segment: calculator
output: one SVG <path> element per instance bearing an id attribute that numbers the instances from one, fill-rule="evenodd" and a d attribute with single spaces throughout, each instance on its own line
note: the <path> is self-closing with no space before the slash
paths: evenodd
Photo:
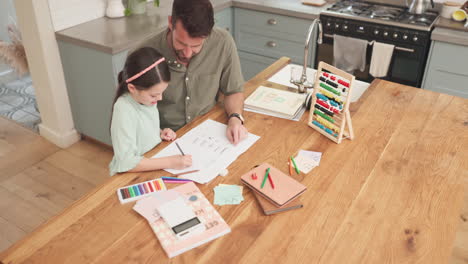
<path id="1" fill-rule="evenodd" d="M 181 196 L 173 200 L 168 201 L 158 206 L 157 209 L 159 214 L 174 233 L 178 239 L 184 239 L 196 234 L 199 234 L 206 230 L 205 226 L 196 215 L 193 210 L 191 206 L 187 204 L 184 198 Z"/>

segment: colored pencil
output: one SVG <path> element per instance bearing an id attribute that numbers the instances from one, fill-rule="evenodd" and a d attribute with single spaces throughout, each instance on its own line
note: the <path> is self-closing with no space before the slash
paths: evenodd
<path id="1" fill-rule="evenodd" d="M 289 166 L 289 173 L 291 177 L 293 173 L 292 168 L 293 170 L 292 166 L 292 163 L 291 158 L 288 162 Z"/>
<path id="2" fill-rule="evenodd" d="M 181 178 L 171 177 L 160 177 L 164 180 L 168 180 L 183 181 L 191 181 L 193 180 Z"/>
<path id="3" fill-rule="evenodd" d="M 292 161 L 297 174 L 300 174 L 299 170 L 297 166 L 293 157 L 291 155 L 291 159 Z"/>
<path id="4" fill-rule="evenodd" d="M 189 171 L 177 174 L 174 176 L 179 176 L 192 173 L 199 172 L 199 170 L 191 170 L 193 171 Z"/>
<path id="5" fill-rule="evenodd" d="M 162 180 L 166 183 L 177 183 L 181 184 L 182 183 L 187 183 L 192 181 L 183 181 L 169 180 L 165 179 L 167 180 Z"/>
<path id="6" fill-rule="evenodd" d="M 273 190 L 275 187 L 271 176 L 269 172 L 268 174 L 268 178 L 270 183 L 272 187 Z"/>
<path id="7" fill-rule="evenodd" d="M 267 169 L 264 176 L 261 186 L 261 188 L 263 188 L 265 184 L 267 177 L 268 179 L 268 173 L 269 175 L 270 168 L 267 168 Z"/>

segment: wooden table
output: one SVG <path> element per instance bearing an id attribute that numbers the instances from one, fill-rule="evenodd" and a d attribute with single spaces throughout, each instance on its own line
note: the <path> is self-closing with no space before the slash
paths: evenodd
<path id="1" fill-rule="evenodd" d="M 263 215 L 250 191 L 244 191 L 245 200 L 239 205 L 215 207 L 232 229 L 232 233 L 170 260 L 176 263 L 446 263 L 450 256 L 465 187 L 463 183 L 468 172 L 468 100 L 427 91 L 380 80 L 375 80 L 359 102 L 350 107 L 356 139 L 352 141 L 347 140 L 337 145 L 306 125 L 307 113 L 297 122 L 246 112 L 246 127 L 253 133 L 261 136 L 260 140 L 229 167 L 229 174 L 226 178 L 219 177 L 210 183 L 199 187 L 209 200 L 213 199 L 213 188 L 220 183 L 240 184 L 240 176 L 256 164 L 267 162 L 286 172 L 287 158 L 301 149 L 323 152 L 321 164 L 301 180 L 309 189 L 301 196 L 305 208 L 270 216 Z M 169 261 L 146 221 L 132 210 L 133 203 L 121 206 L 115 193 L 117 188 L 157 177 L 168 173 L 162 172 L 130 173 L 113 177 L 21 241 L 0 255 L 0 259 L 5 263 L 162 263 Z M 287 63 L 288 58 L 282 58 L 246 84 L 247 94 Z M 179 136 L 208 118 L 226 123 L 226 117 L 221 107 L 217 106 L 207 114 L 179 131 Z M 151 156 L 168 144 L 164 143 L 147 154 Z"/>

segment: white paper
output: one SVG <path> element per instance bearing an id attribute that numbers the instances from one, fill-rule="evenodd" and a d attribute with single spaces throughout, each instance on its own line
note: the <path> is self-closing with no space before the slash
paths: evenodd
<path id="1" fill-rule="evenodd" d="M 299 170 L 305 173 L 309 173 L 312 169 L 319 165 L 322 153 L 320 152 L 319 152 L 300 150 L 298 154 L 295 158 L 295 161 L 297 166 Z"/>
<path id="2" fill-rule="evenodd" d="M 222 170 L 226 168 L 257 141 L 260 137 L 256 135 L 249 133 L 246 139 L 242 141 L 235 146 L 229 142 L 226 136 L 226 125 L 212 120 L 206 120 L 198 126 L 189 131 L 177 141 L 184 153 L 192 155 L 192 166 L 181 170 L 169 169 L 165 170 L 171 173 L 176 174 L 194 170 L 201 170 L 197 172 L 184 175 L 184 178 L 190 179 L 199 183 L 207 183 L 216 177 Z M 173 142 L 154 156 L 152 158 L 157 158 L 181 154 L 175 143 Z"/>
<path id="3" fill-rule="evenodd" d="M 137 201 L 133 208 L 137 212 L 150 222 L 153 223 L 160 218 L 160 216 L 157 210 L 158 205 L 165 203 L 167 201 L 173 200 L 183 196 L 181 194 L 173 190 L 168 190 L 166 191 L 162 191 L 153 193 L 149 196 Z"/>
<path id="4" fill-rule="evenodd" d="M 288 64 L 275 74 L 267 80 L 271 82 L 279 84 L 296 89 L 298 89 L 298 87 L 294 84 L 290 82 L 291 78 L 291 67 L 298 67 L 302 68 L 303 66 L 295 64 Z M 315 76 L 316 70 L 315 70 L 311 68 L 307 68 L 306 73 L 308 82 L 310 82 L 312 86 L 313 85 L 315 78 Z"/>
<path id="5" fill-rule="evenodd" d="M 268 81 L 279 84 L 287 86 L 296 89 L 298 87 L 290 82 L 291 76 L 291 66 L 300 67 L 304 67 L 296 64 L 288 64 L 274 75 L 268 79 Z M 351 96 L 351 102 L 357 102 L 364 92 L 366 91 L 370 84 L 366 82 L 355 80 L 353 84 L 353 90 Z M 315 79 L 316 69 L 307 68 L 306 74 L 309 82 L 314 83 Z M 308 91 L 314 89 L 309 89 Z"/>
<path id="6" fill-rule="evenodd" d="M 322 154 L 321 152 L 308 151 L 304 150 L 300 150 L 298 154 L 298 156 L 303 156 L 310 159 L 311 159 L 318 163 L 316 164 L 319 165 L 320 163 L 320 162 Z"/>

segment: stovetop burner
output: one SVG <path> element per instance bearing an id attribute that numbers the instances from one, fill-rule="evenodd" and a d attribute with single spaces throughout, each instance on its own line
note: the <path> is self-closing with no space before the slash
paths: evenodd
<path id="1" fill-rule="evenodd" d="M 364 18 L 364 20 L 378 20 L 373 22 L 383 21 L 383 23 L 388 22 L 403 27 L 409 24 L 426 28 L 431 26 L 437 17 L 438 13 L 428 12 L 421 15 L 409 14 L 406 8 L 395 6 L 390 6 L 366 2 L 344 0 L 336 3 L 324 12 L 330 14 L 328 13 L 342 14 L 350 18 L 354 17 L 357 19 Z"/>
<path id="2" fill-rule="evenodd" d="M 389 7 L 383 6 L 371 6 L 367 11 L 362 14 L 366 16 L 366 17 L 380 19 L 390 20 L 394 20 L 402 13 L 402 9 L 398 8 Z"/>
<path id="3" fill-rule="evenodd" d="M 400 22 L 421 25 L 430 26 L 437 17 L 437 14 L 433 13 L 428 13 L 419 15 L 406 13 L 400 17 Z"/>

